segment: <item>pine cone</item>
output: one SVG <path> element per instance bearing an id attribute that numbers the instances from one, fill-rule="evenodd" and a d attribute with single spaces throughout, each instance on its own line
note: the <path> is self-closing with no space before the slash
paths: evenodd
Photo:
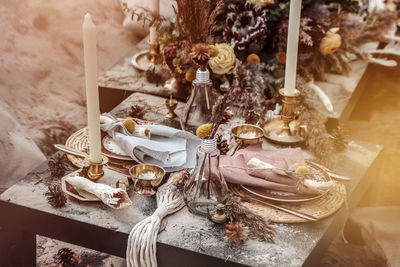
<path id="1" fill-rule="evenodd" d="M 213 52 L 213 50 L 206 44 L 200 43 L 195 45 L 194 45 L 191 51 L 190 55 L 193 61 L 196 65 L 201 68 L 205 67 Z"/>
<path id="2" fill-rule="evenodd" d="M 58 177 L 63 176 L 66 170 L 68 170 L 69 165 L 68 160 L 66 156 L 66 154 L 60 155 L 62 154 L 57 154 L 49 160 L 48 165 L 50 171 L 52 176 L 54 176 Z"/>
<path id="3" fill-rule="evenodd" d="M 59 208 L 64 206 L 67 201 L 67 199 L 64 193 L 59 185 L 50 185 L 49 187 L 48 185 L 48 190 L 45 194 L 46 197 L 49 204 L 54 207 Z"/>
<path id="4" fill-rule="evenodd" d="M 258 122 L 260 118 L 260 114 L 259 114 L 253 110 L 251 110 L 247 112 L 245 116 L 245 122 L 248 124 L 257 124 L 257 122 Z"/>
<path id="5" fill-rule="evenodd" d="M 244 226 L 241 222 L 231 222 L 226 225 L 225 230 L 225 236 L 227 237 L 227 241 L 230 243 L 238 245 L 245 241 L 248 237 L 249 231 L 248 227 Z"/>
<path id="6" fill-rule="evenodd" d="M 89 166 L 83 166 L 81 171 L 78 172 L 78 175 L 82 177 L 89 178 L 87 172 L 88 174 Z"/>
<path id="7" fill-rule="evenodd" d="M 62 248 L 58 250 L 57 254 L 57 258 L 60 264 L 64 267 L 68 267 L 73 266 L 74 260 L 74 253 L 71 249 L 67 248 Z"/>
<path id="8" fill-rule="evenodd" d="M 226 139 L 222 140 L 222 137 L 219 135 L 217 135 L 217 147 L 219 150 L 221 155 L 225 155 L 227 154 L 229 150 L 229 146 Z"/>
<path id="9" fill-rule="evenodd" d="M 142 119 L 144 115 L 146 112 L 143 107 L 135 104 L 130 107 L 130 109 L 131 109 L 128 115 L 131 117 L 135 118 Z"/>

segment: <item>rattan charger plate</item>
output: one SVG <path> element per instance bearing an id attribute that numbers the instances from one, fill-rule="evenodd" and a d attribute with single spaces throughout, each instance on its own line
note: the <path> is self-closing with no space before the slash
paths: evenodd
<path id="1" fill-rule="evenodd" d="M 319 220 L 328 217 L 337 211 L 344 203 L 346 196 L 346 189 L 343 183 L 337 182 L 336 181 L 334 187 L 330 191 L 320 198 L 306 202 L 294 203 L 278 203 L 278 205 L 294 210 L 302 212 L 315 217 Z M 243 202 L 243 205 L 256 212 L 267 220 L 277 223 L 297 223 L 310 222 L 307 220 L 273 208 L 269 207 L 258 202 Z M 229 184 L 230 189 L 235 195 L 250 197 L 260 199 L 253 195 L 252 195 L 238 185 L 234 184 Z"/>
<path id="2" fill-rule="evenodd" d="M 88 152 L 88 133 L 87 128 L 83 128 L 72 134 L 67 140 L 65 144 L 67 146 L 76 149 L 80 151 Z M 130 161 L 114 159 L 115 158 L 109 158 L 109 163 L 108 161 L 107 167 L 123 174 L 129 176 L 129 168 L 138 163 L 132 160 Z M 73 155 L 67 154 L 67 158 L 71 161 L 72 164 L 79 168 L 81 168 L 87 165 L 86 159 L 79 157 Z"/>
<path id="3" fill-rule="evenodd" d="M 76 149 L 80 151 L 88 152 L 88 132 L 87 127 L 79 130 L 72 134 L 66 141 L 65 146 L 67 146 Z M 72 164 L 79 168 L 81 168 L 87 164 L 84 158 L 75 156 L 73 155 L 67 154 L 67 158 L 71 161 Z"/>

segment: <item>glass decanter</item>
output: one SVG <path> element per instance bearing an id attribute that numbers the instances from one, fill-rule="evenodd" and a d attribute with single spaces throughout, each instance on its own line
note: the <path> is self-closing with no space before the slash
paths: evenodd
<path id="1" fill-rule="evenodd" d="M 211 120 L 211 111 L 212 101 L 211 97 L 212 87 L 212 83 L 210 79 L 210 74 L 208 69 L 201 69 L 199 68 L 196 73 L 196 77 L 192 84 L 192 90 L 191 95 L 188 101 L 188 104 L 185 111 L 187 115 L 186 116 L 185 122 L 190 125 L 197 125 L 206 123 Z"/>
<path id="2" fill-rule="evenodd" d="M 196 167 L 193 169 L 189 179 L 185 184 L 184 191 L 185 201 L 190 212 L 200 215 L 206 216 L 211 211 L 215 210 L 216 205 L 220 203 L 224 203 L 228 195 L 228 188 L 224 178 L 219 168 L 219 159 L 220 153 L 217 147 L 217 142 L 215 138 L 211 139 L 204 139 L 199 147 L 197 151 L 196 163 Z"/>

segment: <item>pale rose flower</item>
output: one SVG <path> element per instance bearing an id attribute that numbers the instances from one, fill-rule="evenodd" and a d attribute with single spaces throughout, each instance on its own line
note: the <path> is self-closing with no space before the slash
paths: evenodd
<path id="1" fill-rule="evenodd" d="M 216 44 L 215 47 L 218 52 L 217 53 L 213 58 L 212 56 L 208 62 L 208 63 L 213 73 L 220 75 L 233 73 L 236 63 L 236 58 L 233 47 L 225 43 L 221 43 L 223 44 Z"/>

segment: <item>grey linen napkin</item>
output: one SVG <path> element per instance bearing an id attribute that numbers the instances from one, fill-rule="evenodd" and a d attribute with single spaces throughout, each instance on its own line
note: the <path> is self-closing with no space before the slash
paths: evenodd
<path id="1" fill-rule="evenodd" d="M 127 131 L 122 122 L 112 122 L 101 124 L 101 129 L 109 134 L 113 139 L 121 148 L 124 151 L 135 160 L 144 163 L 155 164 L 164 168 L 168 171 L 176 171 L 188 168 L 194 168 L 196 161 L 196 154 L 197 148 L 200 144 L 201 140 L 193 134 L 162 125 L 138 125 L 135 127 L 145 127 L 151 131 L 151 139 L 147 139 L 133 136 Z"/>

